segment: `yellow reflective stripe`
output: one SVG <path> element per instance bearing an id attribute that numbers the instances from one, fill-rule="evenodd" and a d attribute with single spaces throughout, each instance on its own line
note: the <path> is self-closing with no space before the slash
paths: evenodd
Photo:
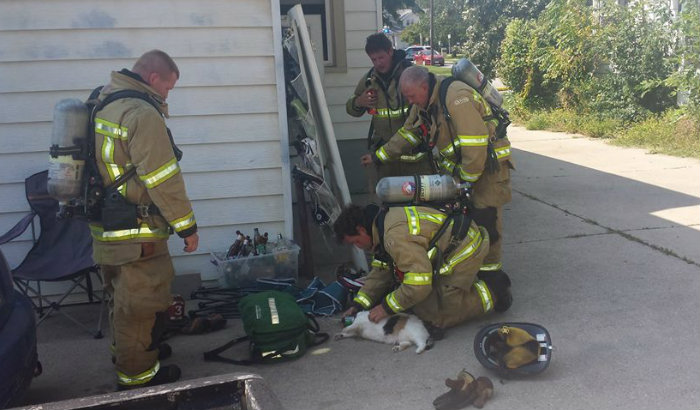
<path id="1" fill-rule="evenodd" d="M 385 269 L 388 269 L 388 264 L 385 262 L 380 261 L 376 259 L 373 259 L 371 263 L 372 268 L 373 267 Z"/>
<path id="2" fill-rule="evenodd" d="M 488 288 L 484 282 L 480 280 L 474 283 L 473 285 L 477 291 L 480 297 L 482 302 L 482 306 L 484 313 L 486 313 L 493 309 L 493 299 L 491 294 Z"/>
<path id="3" fill-rule="evenodd" d="M 397 132 L 407 141 L 413 146 L 416 146 L 420 144 L 421 140 L 420 138 L 410 131 L 405 129 L 406 128 L 402 127 Z"/>
<path id="4" fill-rule="evenodd" d="M 452 173 L 454 169 L 455 165 L 455 163 L 444 157 L 440 160 L 440 162 L 439 163 L 441 167 L 450 173 Z"/>
<path id="5" fill-rule="evenodd" d="M 115 123 L 110 122 L 96 117 L 95 122 L 95 132 L 104 135 L 114 138 L 127 140 L 128 136 L 128 128 Z"/>
<path id="6" fill-rule="evenodd" d="M 167 239 L 170 235 L 168 230 L 159 229 L 157 228 L 151 229 L 146 223 L 142 223 L 140 227 L 137 228 L 113 231 L 105 231 L 101 225 L 94 224 L 90 224 L 90 228 L 93 239 L 103 242 L 110 242 L 121 241 L 138 238 L 150 238 Z"/>
<path id="7" fill-rule="evenodd" d="M 487 146 L 488 142 L 488 135 L 459 135 L 458 137 L 459 145 L 464 147 L 465 146 Z"/>
<path id="8" fill-rule="evenodd" d="M 461 166 L 459 169 L 460 177 L 463 181 L 472 182 L 476 182 L 482 174 L 481 172 L 477 173 L 469 173 L 465 171 Z"/>
<path id="9" fill-rule="evenodd" d="M 440 150 L 440 153 L 444 155 L 445 156 L 450 156 L 450 157 L 454 155 L 454 147 L 451 143 L 444 148 Z"/>
<path id="10" fill-rule="evenodd" d="M 403 283 L 410 285 L 432 285 L 432 273 L 420 273 L 408 272 L 405 273 Z"/>
<path id="11" fill-rule="evenodd" d="M 180 169 L 176 159 L 174 158 L 169 161 L 154 171 L 145 175 L 139 177 L 144 184 L 148 188 L 153 188 L 159 185 L 173 176 L 178 173 Z"/>
<path id="12" fill-rule="evenodd" d="M 115 148 L 114 139 L 109 136 L 104 136 L 101 153 L 102 159 L 110 179 L 110 181 L 114 181 L 124 173 L 124 168 L 116 164 L 114 160 L 114 152 Z M 118 191 L 124 196 L 126 196 L 126 183 L 125 183 L 118 187 Z"/>
<path id="13" fill-rule="evenodd" d="M 376 111 L 375 117 L 381 118 L 398 117 L 404 115 L 408 112 L 409 108 L 407 105 L 403 107 L 398 109 L 393 110 L 388 108 L 377 108 Z"/>
<path id="14" fill-rule="evenodd" d="M 495 152 L 498 159 L 502 159 L 506 157 L 510 156 L 511 152 L 510 146 L 507 146 L 503 147 L 495 148 Z"/>
<path id="15" fill-rule="evenodd" d="M 446 219 L 446 215 L 438 213 L 420 213 L 419 211 L 419 218 L 425 220 L 441 225 L 445 220 Z"/>
<path id="16" fill-rule="evenodd" d="M 173 227 L 176 232 L 180 232 L 193 226 L 196 222 L 193 211 L 191 211 L 183 217 L 173 220 L 168 223 Z"/>
<path id="17" fill-rule="evenodd" d="M 418 216 L 418 212 L 415 206 L 413 207 L 404 207 L 407 219 L 408 228 L 410 233 L 414 235 L 420 235 L 420 224 Z"/>
<path id="18" fill-rule="evenodd" d="M 484 264 L 480 267 L 480 270 L 485 271 L 497 271 L 502 269 L 502 264 L 503 263 L 499 262 L 498 263 Z"/>
<path id="19" fill-rule="evenodd" d="M 390 158 L 388 154 L 386 152 L 385 148 L 382 146 L 377 150 L 375 154 L 380 161 L 383 162 L 387 162 Z"/>
<path id="20" fill-rule="evenodd" d="M 400 161 L 407 162 L 417 162 L 423 159 L 427 154 L 423 152 L 421 152 L 414 155 L 403 155 L 400 157 Z"/>
<path id="21" fill-rule="evenodd" d="M 386 300 L 387 304 L 391 310 L 395 313 L 397 313 L 404 310 L 401 306 L 396 299 L 395 295 L 396 291 L 394 291 L 387 295 Z"/>
<path id="22" fill-rule="evenodd" d="M 124 373 L 117 371 L 118 383 L 122 385 L 128 385 L 130 386 L 143 384 L 149 382 L 157 373 L 160 369 L 160 364 L 157 360 L 153 367 L 137 375 L 133 376 L 129 376 Z"/>
<path id="23" fill-rule="evenodd" d="M 363 308 L 368 309 L 370 308 L 372 304 L 371 300 L 367 295 L 367 294 L 361 291 L 359 291 L 353 300 L 361 305 Z"/>
<path id="24" fill-rule="evenodd" d="M 470 228 L 467 235 L 470 240 L 466 246 L 456 253 L 447 261 L 443 265 L 440 269 L 439 274 L 444 275 L 451 274 L 455 266 L 472 256 L 474 253 L 480 246 L 482 242 L 482 237 L 479 230 L 474 228 Z"/>
<path id="25" fill-rule="evenodd" d="M 429 259 L 432 260 L 435 256 L 437 252 L 437 248 L 436 247 L 432 247 L 427 253 Z"/>

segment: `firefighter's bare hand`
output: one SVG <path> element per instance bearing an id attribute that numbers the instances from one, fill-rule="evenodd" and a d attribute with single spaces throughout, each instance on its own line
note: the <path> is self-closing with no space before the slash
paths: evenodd
<path id="1" fill-rule="evenodd" d="M 364 92 L 355 98 L 355 105 L 358 107 L 370 108 L 376 106 L 377 98 L 376 90 L 372 89 L 366 89 Z"/>
<path id="2" fill-rule="evenodd" d="M 377 323 L 383 319 L 389 316 L 389 315 L 381 305 L 376 306 L 370 310 L 369 314 L 369 318 L 371 322 Z"/>
<path id="3" fill-rule="evenodd" d="M 360 160 L 361 164 L 362 165 L 366 167 L 372 164 L 372 158 L 371 154 L 364 154 L 366 155 L 361 156 Z"/>
<path id="4" fill-rule="evenodd" d="M 195 233 L 185 238 L 184 239 L 185 246 L 183 250 L 189 253 L 194 251 L 198 248 L 198 244 L 199 238 L 198 233 L 195 232 Z"/>
<path id="5" fill-rule="evenodd" d="M 358 308 L 354 306 L 346 310 L 342 315 L 342 319 L 344 319 L 346 317 L 353 317 L 357 314 L 358 310 Z"/>

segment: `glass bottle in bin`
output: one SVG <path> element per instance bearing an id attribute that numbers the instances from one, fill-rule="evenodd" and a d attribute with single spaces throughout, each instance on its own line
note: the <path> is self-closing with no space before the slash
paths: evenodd
<path id="1" fill-rule="evenodd" d="M 245 239 L 245 238 L 242 233 L 238 230 L 236 230 L 236 238 L 232 245 L 229 248 L 226 255 L 226 258 L 232 258 L 237 257 L 240 252 L 242 244 Z"/>
<path id="2" fill-rule="evenodd" d="M 259 255 L 265 254 L 266 253 L 265 244 L 265 238 L 260 234 L 259 230 L 260 229 L 256 227 L 254 230 L 253 242 L 254 250 L 254 254 Z"/>
<path id="3" fill-rule="evenodd" d="M 283 237 L 281 233 L 278 233 L 276 242 L 273 248 L 273 252 L 275 255 L 275 259 L 277 263 L 282 263 L 286 262 L 289 258 L 288 252 L 291 248 L 289 241 Z"/>

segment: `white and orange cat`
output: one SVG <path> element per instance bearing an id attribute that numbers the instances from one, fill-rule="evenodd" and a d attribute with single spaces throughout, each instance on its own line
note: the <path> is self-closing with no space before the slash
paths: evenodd
<path id="1" fill-rule="evenodd" d="M 428 331 L 422 321 L 417 317 L 413 315 L 403 314 L 395 314 L 376 323 L 369 321 L 369 311 L 360 311 L 355 317 L 353 323 L 346 327 L 339 333 L 335 334 L 335 340 L 351 337 L 358 337 L 383 343 L 395 345 L 392 350 L 396 352 L 402 351 L 412 345 L 417 345 L 416 353 L 420 354 L 424 351 L 431 348 L 433 343 Z"/>

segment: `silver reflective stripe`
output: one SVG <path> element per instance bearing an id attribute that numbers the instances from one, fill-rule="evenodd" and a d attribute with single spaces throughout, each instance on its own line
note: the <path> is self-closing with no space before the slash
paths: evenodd
<path id="1" fill-rule="evenodd" d="M 396 299 L 395 295 L 396 291 L 395 291 L 386 296 L 386 300 L 388 305 L 392 311 L 397 312 L 399 312 L 403 310 L 403 309 Z"/>
<path id="2" fill-rule="evenodd" d="M 156 361 L 155 365 L 151 368 L 137 375 L 133 376 L 129 376 L 124 373 L 117 371 L 118 381 L 119 384 L 132 386 L 146 383 L 155 377 L 155 376 L 160 369 L 160 365 L 159 361 Z"/>
<path id="3" fill-rule="evenodd" d="M 418 217 L 418 212 L 416 207 L 404 207 L 405 212 L 406 214 L 409 232 L 414 235 L 420 235 L 420 223 Z"/>
<path id="4" fill-rule="evenodd" d="M 390 159 L 384 147 L 382 146 L 376 151 L 376 155 L 378 159 L 382 162 L 385 162 L 389 160 Z"/>
<path id="5" fill-rule="evenodd" d="M 183 217 L 169 222 L 171 226 L 175 229 L 176 232 L 180 232 L 193 226 L 196 222 L 193 211 L 191 211 Z"/>
<path id="6" fill-rule="evenodd" d="M 364 292 L 360 291 L 359 291 L 357 295 L 355 296 L 354 301 L 360 304 L 363 308 L 368 309 L 372 304 L 372 303 L 368 296 Z"/>
<path id="7" fill-rule="evenodd" d="M 279 314 L 276 306 L 276 302 L 274 298 L 270 297 L 269 299 L 268 297 L 268 305 L 270 310 L 271 318 L 271 324 L 276 325 L 280 323 L 279 316 Z"/>
<path id="8" fill-rule="evenodd" d="M 502 267 L 502 263 L 500 262 L 496 263 L 484 264 L 480 267 L 480 270 L 485 271 L 496 271 L 501 269 Z"/>
<path id="9" fill-rule="evenodd" d="M 91 233 L 93 238 L 101 242 L 111 242 L 127 240 L 137 238 L 152 238 L 167 239 L 170 235 L 167 230 L 162 230 L 157 228 L 151 229 L 147 224 L 143 223 L 139 228 L 111 231 L 105 231 L 101 225 L 94 224 L 90 224 Z"/>
<path id="10" fill-rule="evenodd" d="M 458 137 L 460 146 L 486 146 L 488 143 L 488 135 L 459 135 Z"/>
<path id="11" fill-rule="evenodd" d="M 420 144 L 420 138 L 419 138 L 413 133 L 409 131 L 402 127 L 402 128 L 399 129 L 398 133 L 413 146 L 416 146 Z"/>
<path id="12" fill-rule="evenodd" d="M 493 302 L 491 294 L 486 284 L 482 281 L 478 281 L 473 284 L 482 301 L 482 307 L 485 314 L 493 309 Z"/>
<path id="13" fill-rule="evenodd" d="M 124 139 L 125 141 L 128 137 L 128 127 L 122 127 L 115 123 L 110 122 L 96 117 L 95 122 L 95 132 L 99 134 L 119 139 Z"/>
<path id="14" fill-rule="evenodd" d="M 159 185 L 167 180 L 179 172 L 179 166 L 176 159 L 174 158 L 165 164 L 154 171 L 148 174 L 139 177 L 147 188 L 153 188 Z"/>

